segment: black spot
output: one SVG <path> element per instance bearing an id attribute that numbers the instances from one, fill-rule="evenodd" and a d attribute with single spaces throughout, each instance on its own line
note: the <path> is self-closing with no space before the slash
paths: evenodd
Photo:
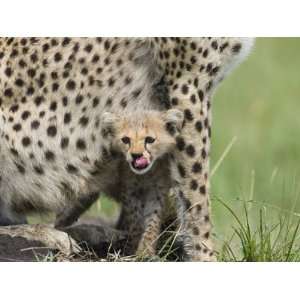
<path id="1" fill-rule="evenodd" d="M 209 91 L 212 87 L 213 86 L 213 82 L 211 79 L 206 85 L 206 91 Z"/>
<path id="2" fill-rule="evenodd" d="M 19 131 L 23 128 L 22 127 L 20 123 L 16 123 L 18 124 L 14 124 L 13 129 L 14 130 L 18 132 Z"/>
<path id="3" fill-rule="evenodd" d="M 37 96 L 34 100 L 35 105 L 38 106 L 44 101 L 44 98 L 41 96 Z"/>
<path id="4" fill-rule="evenodd" d="M 179 173 L 181 177 L 185 177 L 186 176 L 186 172 L 184 168 L 181 164 L 178 164 L 177 166 Z"/>
<path id="5" fill-rule="evenodd" d="M 220 46 L 220 52 L 222 52 L 229 46 L 228 42 L 226 42 Z"/>
<path id="6" fill-rule="evenodd" d="M 76 84 L 75 81 L 70 79 L 71 80 L 68 80 L 66 84 L 66 88 L 69 90 L 74 90 L 76 88 Z"/>
<path id="7" fill-rule="evenodd" d="M 21 68 L 25 68 L 27 66 L 26 62 L 22 59 L 20 59 L 19 64 L 19 65 Z"/>
<path id="8" fill-rule="evenodd" d="M 190 209 L 192 205 L 190 200 L 183 196 L 183 199 L 182 197 L 184 205 L 186 210 L 189 210 Z"/>
<path id="9" fill-rule="evenodd" d="M 75 102 L 77 105 L 81 104 L 81 103 L 83 100 L 83 96 L 81 95 L 77 95 L 75 101 Z"/>
<path id="10" fill-rule="evenodd" d="M 35 166 L 33 167 L 35 171 L 38 175 L 43 175 L 44 173 L 44 171 L 42 167 L 40 166 Z"/>
<path id="11" fill-rule="evenodd" d="M 204 94 L 202 90 L 198 90 L 198 95 L 201 102 L 204 100 Z"/>
<path id="12" fill-rule="evenodd" d="M 215 67 L 210 71 L 209 75 L 212 76 L 216 75 L 219 71 L 220 68 L 221 67 L 217 66 Z"/>
<path id="13" fill-rule="evenodd" d="M 19 155 L 17 150 L 13 148 L 10 148 L 10 152 L 16 157 L 18 157 L 18 155 Z"/>
<path id="14" fill-rule="evenodd" d="M 190 189 L 195 190 L 197 190 L 198 186 L 198 184 L 196 180 L 191 180 L 190 185 Z"/>
<path id="15" fill-rule="evenodd" d="M 82 67 L 81 74 L 86 75 L 88 74 L 88 69 L 84 67 L 83 69 Z"/>
<path id="16" fill-rule="evenodd" d="M 185 109 L 184 112 L 184 114 L 185 120 L 190 121 L 192 121 L 194 118 L 192 113 L 189 109 Z"/>
<path id="17" fill-rule="evenodd" d="M 57 62 L 61 61 L 62 57 L 61 53 L 60 52 L 56 52 L 58 53 L 55 53 L 54 57 L 54 61 Z"/>
<path id="18" fill-rule="evenodd" d="M 120 103 L 120 105 L 124 108 L 126 108 L 127 104 L 127 100 L 124 98 L 123 98 Z"/>
<path id="19" fill-rule="evenodd" d="M 22 87 L 24 85 L 24 81 L 20 78 L 19 78 L 15 80 L 15 85 L 19 87 Z"/>
<path id="20" fill-rule="evenodd" d="M 202 158 L 205 159 L 207 155 L 206 150 L 204 149 L 202 149 L 201 154 Z"/>
<path id="21" fill-rule="evenodd" d="M 206 186 L 204 185 L 202 185 L 199 190 L 201 194 L 205 195 L 206 193 Z"/>
<path id="22" fill-rule="evenodd" d="M 64 123 L 66 124 L 70 123 L 71 119 L 71 114 L 69 113 L 65 113 L 64 118 Z"/>
<path id="23" fill-rule="evenodd" d="M 92 63 L 97 63 L 98 62 L 100 58 L 99 55 L 95 54 L 92 59 Z"/>
<path id="24" fill-rule="evenodd" d="M 125 81 L 125 85 L 128 85 L 132 82 L 132 78 L 128 76 L 126 77 L 124 83 Z"/>
<path id="25" fill-rule="evenodd" d="M 33 86 L 29 86 L 26 93 L 28 94 L 26 95 L 30 95 L 29 96 L 33 94 L 35 90 Z"/>
<path id="26" fill-rule="evenodd" d="M 93 100 L 93 107 L 96 108 L 94 107 L 98 106 L 99 102 L 99 98 L 97 97 L 96 96 Z"/>
<path id="27" fill-rule="evenodd" d="M 203 128 L 202 122 L 201 121 L 197 121 L 195 124 L 195 127 L 198 132 L 201 132 Z"/>
<path id="28" fill-rule="evenodd" d="M 64 106 L 67 106 L 68 104 L 68 99 L 65 95 L 62 100 Z"/>
<path id="29" fill-rule="evenodd" d="M 65 38 L 64 38 L 62 42 L 62 46 L 66 46 L 70 43 L 71 39 L 67 37 Z"/>
<path id="30" fill-rule="evenodd" d="M 9 77 L 11 76 L 13 72 L 11 68 L 9 67 L 7 67 L 4 72 L 5 72 L 6 76 Z"/>
<path id="31" fill-rule="evenodd" d="M 13 92 L 11 88 L 8 88 L 4 90 L 4 95 L 7 97 L 12 97 L 13 96 Z"/>
<path id="32" fill-rule="evenodd" d="M 218 48 L 218 44 L 217 41 L 213 41 L 211 44 L 212 48 L 215 50 L 219 49 Z"/>
<path id="33" fill-rule="evenodd" d="M 85 150 L 86 148 L 86 144 L 84 140 L 80 138 L 80 139 L 77 140 L 76 145 L 77 149 L 81 150 Z"/>
<path id="34" fill-rule="evenodd" d="M 72 174 L 79 172 L 78 171 L 78 170 L 75 166 L 71 164 L 67 164 L 66 168 L 67 172 L 71 173 Z"/>
<path id="35" fill-rule="evenodd" d="M 21 116 L 22 119 L 25 120 L 32 114 L 28 111 L 24 111 Z"/>
<path id="36" fill-rule="evenodd" d="M 18 111 L 19 107 L 19 105 L 18 104 L 14 104 L 16 105 L 12 105 L 10 108 L 10 111 L 14 113 Z"/>
<path id="37" fill-rule="evenodd" d="M 195 94 L 192 94 L 190 98 L 190 100 L 194 105 L 196 102 L 196 98 Z"/>
<path id="38" fill-rule="evenodd" d="M 52 111 L 56 111 L 57 107 L 57 102 L 56 101 L 52 101 L 50 105 L 50 110 Z"/>
<path id="39" fill-rule="evenodd" d="M 56 126 L 50 125 L 52 126 L 50 126 L 47 128 L 47 132 L 48 136 L 53 137 L 55 137 L 57 133 L 57 129 Z"/>
<path id="40" fill-rule="evenodd" d="M 181 89 L 183 94 L 185 95 L 188 94 L 189 90 L 189 87 L 188 86 L 184 84 L 182 87 L 182 89 Z"/>
<path id="41" fill-rule="evenodd" d="M 90 53 L 91 52 L 93 47 L 92 44 L 90 44 L 86 45 L 87 46 L 83 49 L 88 53 Z"/>
<path id="42" fill-rule="evenodd" d="M 197 162 L 193 164 L 192 168 L 192 172 L 195 173 L 200 173 L 202 170 L 202 165 L 198 162 Z"/>
<path id="43" fill-rule="evenodd" d="M 202 210 L 202 208 L 201 204 L 197 204 L 195 207 L 197 211 L 198 215 Z"/>
<path id="44" fill-rule="evenodd" d="M 135 99 L 138 98 L 139 94 L 140 95 L 142 91 L 142 89 L 137 89 L 133 91 L 132 94 L 132 95 Z"/>
<path id="45" fill-rule="evenodd" d="M 84 116 L 79 119 L 79 123 L 82 127 L 86 127 L 89 121 L 90 120 L 86 117 Z"/>
<path id="46" fill-rule="evenodd" d="M 110 58 L 108 57 L 106 57 L 104 61 L 105 64 L 108 65 L 110 64 Z"/>
<path id="47" fill-rule="evenodd" d="M 209 124 L 208 118 L 205 118 L 204 123 L 205 128 L 208 128 Z"/>
<path id="48" fill-rule="evenodd" d="M 202 52 L 204 53 L 202 54 L 205 59 L 207 57 L 209 53 L 208 49 L 206 49 Z"/>
<path id="49" fill-rule="evenodd" d="M 15 164 L 18 170 L 21 174 L 25 174 L 25 170 L 24 166 L 21 165 L 15 162 Z"/>
<path id="50" fill-rule="evenodd" d="M 36 73 L 35 69 L 29 68 L 31 69 L 28 69 L 27 73 L 29 77 L 33 78 L 36 74 Z"/>
<path id="51" fill-rule="evenodd" d="M 62 149 L 66 149 L 64 148 L 68 147 L 69 142 L 69 138 L 67 137 L 63 137 L 61 140 L 61 144 L 60 144 Z"/>
<path id="52" fill-rule="evenodd" d="M 56 82 L 55 81 L 52 85 L 52 91 L 55 92 L 59 89 L 59 84 Z"/>
<path id="53" fill-rule="evenodd" d="M 26 136 L 27 137 L 23 137 L 22 140 L 22 145 L 25 147 L 29 146 L 31 143 L 31 139 L 30 138 Z"/>
<path id="54" fill-rule="evenodd" d="M 235 54 L 239 53 L 241 49 L 242 45 L 239 43 L 235 44 L 232 48 L 232 52 Z"/>
<path id="55" fill-rule="evenodd" d="M 199 235 L 200 233 L 199 228 L 197 227 L 193 227 L 193 228 L 192 232 L 193 230 L 193 235 Z"/>
<path id="56" fill-rule="evenodd" d="M 112 104 L 113 99 L 109 97 L 106 102 L 105 106 L 108 107 L 110 107 Z"/>
<path id="57" fill-rule="evenodd" d="M 211 71 L 212 67 L 212 63 L 208 63 L 206 67 L 206 72 L 209 73 Z"/>
<path id="58" fill-rule="evenodd" d="M 196 250 L 199 251 L 202 249 L 200 245 L 201 244 L 196 244 L 195 247 Z"/>
<path id="59" fill-rule="evenodd" d="M 45 156 L 46 160 L 50 161 L 54 161 L 55 159 L 55 155 L 52 151 L 48 150 L 45 152 Z"/>
<path id="60" fill-rule="evenodd" d="M 112 77 L 111 76 L 108 80 L 108 85 L 109 87 L 113 87 L 115 83 L 115 79 Z"/>
<path id="61" fill-rule="evenodd" d="M 186 150 L 187 155 L 191 157 L 194 157 L 195 155 L 195 151 L 196 153 L 194 146 L 192 145 L 188 145 L 185 150 Z"/>
<path id="62" fill-rule="evenodd" d="M 172 99 L 171 97 L 171 102 L 173 106 L 179 105 L 178 104 L 178 98 L 177 97 L 173 97 Z"/>
<path id="63" fill-rule="evenodd" d="M 177 148 L 179 151 L 183 151 L 185 148 L 185 142 L 183 138 L 181 137 L 176 137 L 176 142 Z"/>
<path id="64" fill-rule="evenodd" d="M 34 120 L 33 122 L 32 120 L 31 127 L 34 131 L 35 130 L 39 128 L 40 124 L 41 123 L 37 120 Z"/>
<path id="65" fill-rule="evenodd" d="M 209 238 L 210 234 L 211 233 L 207 232 L 204 234 L 204 238 L 207 239 Z"/>
<path id="66" fill-rule="evenodd" d="M 38 61 L 38 57 L 36 53 L 32 53 L 34 54 L 31 54 L 30 58 L 32 62 L 32 63 L 36 63 Z"/>

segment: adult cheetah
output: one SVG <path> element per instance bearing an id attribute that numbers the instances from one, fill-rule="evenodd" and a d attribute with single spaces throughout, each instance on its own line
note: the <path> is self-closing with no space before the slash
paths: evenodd
<path id="1" fill-rule="evenodd" d="M 68 201 L 92 199 L 99 193 L 103 163 L 99 158 L 99 153 L 109 161 L 111 179 L 116 172 L 114 153 L 106 150 L 99 141 L 105 139 L 107 132 L 98 133 L 103 110 L 117 113 L 126 109 L 134 110 L 141 109 L 164 110 L 173 107 L 180 109 L 184 114 L 185 121 L 181 136 L 176 137 L 177 147 L 171 166 L 173 186 L 176 191 L 179 209 L 178 213 L 182 220 L 181 233 L 187 260 L 196 260 L 207 261 L 215 259 L 210 236 L 211 228 L 209 209 L 209 185 L 208 181 L 211 115 L 211 97 L 219 81 L 236 65 L 246 57 L 252 45 L 252 39 L 235 38 L 34 38 L 6 38 L 0 40 L 0 110 L 0 195 L 3 205 L 11 204 L 10 219 L 17 219 L 16 214 L 32 210 L 60 210 Z"/>

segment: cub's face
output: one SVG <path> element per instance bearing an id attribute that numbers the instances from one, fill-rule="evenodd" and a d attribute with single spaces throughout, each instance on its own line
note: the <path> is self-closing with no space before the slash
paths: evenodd
<path id="1" fill-rule="evenodd" d="M 164 112 L 150 111 L 134 112 L 123 116 L 117 116 L 110 113 L 103 113 L 103 124 L 104 128 L 108 123 L 113 129 L 114 133 L 112 139 L 112 144 L 114 148 L 123 153 L 132 171 L 137 174 L 144 174 L 149 171 L 157 159 L 161 157 L 165 154 L 173 150 L 176 143 L 174 136 L 181 130 L 183 122 L 183 115 L 181 111 L 174 109 Z"/>

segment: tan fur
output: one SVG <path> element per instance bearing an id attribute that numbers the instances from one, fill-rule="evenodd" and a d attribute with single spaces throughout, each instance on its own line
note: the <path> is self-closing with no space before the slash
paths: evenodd
<path id="1" fill-rule="evenodd" d="M 118 177 L 118 158 L 106 150 L 106 133 L 101 134 L 100 123 L 103 112 L 107 111 L 118 114 L 152 109 L 163 111 L 173 106 L 184 113 L 185 123 L 180 137 L 176 137 L 177 150 L 171 163 L 172 173 L 168 178 L 177 192 L 178 212 L 183 224 L 181 233 L 188 260 L 215 260 L 211 239 L 211 224 L 209 208 L 209 162 L 212 95 L 221 79 L 247 56 L 252 44 L 251 39 L 237 38 L 43 38 L 1 38 L 0 46 L 0 203 L 2 219 L 17 219 L 17 215 L 29 211 L 61 211 L 69 204 L 89 202 L 90 196 L 104 191 L 117 199 L 119 194 L 119 181 L 125 179 Z M 148 177 L 144 183 L 147 187 L 151 185 L 152 179 Z"/>

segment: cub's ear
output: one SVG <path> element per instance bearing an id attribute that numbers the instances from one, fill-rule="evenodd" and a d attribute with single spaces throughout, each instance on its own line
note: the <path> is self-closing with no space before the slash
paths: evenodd
<path id="1" fill-rule="evenodd" d="M 118 119 L 116 115 L 110 112 L 104 112 L 101 117 L 101 134 L 103 138 L 113 137 L 115 136 L 117 119 Z"/>
<path id="2" fill-rule="evenodd" d="M 176 130 L 179 131 L 182 129 L 183 125 L 184 117 L 183 112 L 177 109 L 170 109 L 164 113 L 164 120 L 166 124 L 166 128 L 168 132 L 172 135 L 174 135 Z"/>

